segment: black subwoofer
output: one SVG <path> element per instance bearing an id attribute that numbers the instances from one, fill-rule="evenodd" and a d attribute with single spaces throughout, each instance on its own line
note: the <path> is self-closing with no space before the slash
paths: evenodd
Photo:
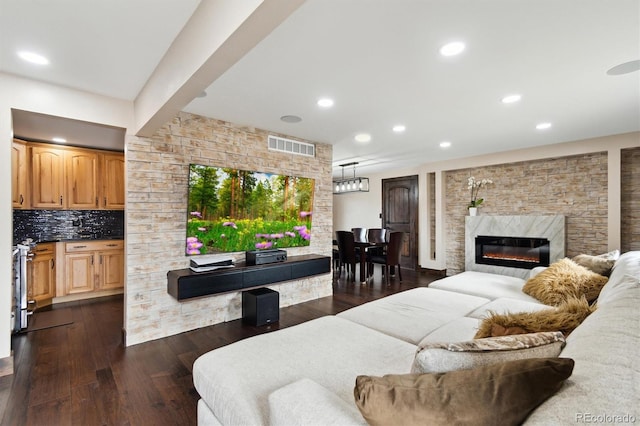
<path id="1" fill-rule="evenodd" d="M 279 292 L 266 288 L 257 288 L 259 289 L 250 290 L 242 292 L 242 314 L 243 322 L 255 326 L 261 326 L 279 321 Z"/>

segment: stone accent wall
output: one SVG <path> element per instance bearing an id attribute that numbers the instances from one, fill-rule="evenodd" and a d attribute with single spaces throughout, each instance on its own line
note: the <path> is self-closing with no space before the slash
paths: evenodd
<path id="1" fill-rule="evenodd" d="M 127 346 L 234 319 L 241 318 L 241 293 L 237 292 L 216 296 L 203 297 L 192 301 L 179 302 L 167 294 L 167 274 L 169 270 L 187 268 L 190 260 L 184 254 L 187 213 L 187 181 L 189 164 L 194 163 L 315 178 L 315 188 L 311 245 L 307 247 L 287 249 L 289 255 L 313 253 L 332 256 L 332 176 L 331 172 L 332 146 L 325 144 L 316 144 L 316 158 L 269 151 L 266 142 L 269 134 L 284 137 L 288 136 L 181 112 L 170 122 L 166 124 L 151 138 L 130 137 L 126 145 L 127 200 L 126 217 L 127 282 L 125 292 Z M 270 287 L 280 292 L 280 305 L 284 306 L 332 295 L 332 276 L 326 275 L 278 284 Z M 237 253 L 238 260 L 245 258 L 243 253 Z"/>
<path id="2" fill-rule="evenodd" d="M 495 183 L 481 189 L 480 197 L 486 199 L 479 211 L 478 215 L 566 215 L 566 256 L 571 257 L 581 253 L 594 254 L 608 252 L 607 233 L 607 154 L 604 152 L 550 159 L 497 165 L 451 171 L 446 172 L 446 229 L 447 241 L 446 258 L 447 276 L 464 271 L 465 259 L 464 237 L 466 209 L 470 199 L 470 193 L 467 189 L 467 180 L 470 175 L 478 179 L 491 179 Z"/>
<path id="3" fill-rule="evenodd" d="M 621 155 L 621 190 L 622 194 L 621 198 L 621 251 L 624 252 L 634 250 L 640 250 L 640 148 L 634 148 L 632 149 L 623 149 Z"/>

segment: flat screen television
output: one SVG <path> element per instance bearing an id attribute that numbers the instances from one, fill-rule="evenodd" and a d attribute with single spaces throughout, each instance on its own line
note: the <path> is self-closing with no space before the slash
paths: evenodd
<path id="1" fill-rule="evenodd" d="M 193 164 L 189 165 L 188 191 L 187 230 L 185 252 L 186 256 L 306 246 L 310 244 L 315 179 Z"/>

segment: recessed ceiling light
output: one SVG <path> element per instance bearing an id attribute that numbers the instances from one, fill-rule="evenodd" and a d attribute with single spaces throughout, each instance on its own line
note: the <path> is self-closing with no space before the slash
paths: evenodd
<path id="1" fill-rule="evenodd" d="M 447 141 L 444 141 L 439 144 L 439 146 L 442 148 L 449 148 L 451 146 L 451 142 Z"/>
<path id="2" fill-rule="evenodd" d="M 607 71 L 607 75 L 621 75 L 633 72 L 640 70 L 640 60 L 634 60 L 624 63 L 623 63 L 613 67 Z"/>
<path id="3" fill-rule="evenodd" d="M 60 137 L 53 137 L 52 140 L 54 142 L 61 143 L 65 143 L 68 141 L 64 138 Z"/>
<path id="4" fill-rule="evenodd" d="M 334 101 L 332 99 L 328 98 L 322 98 L 317 101 L 317 105 L 324 108 L 329 108 L 333 106 L 334 105 Z"/>
<path id="5" fill-rule="evenodd" d="M 536 125 L 536 129 L 541 130 L 543 130 L 548 129 L 552 127 L 552 124 L 549 122 L 543 122 Z"/>
<path id="6" fill-rule="evenodd" d="M 45 65 L 49 64 L 49 60 L 45 57 L 39 54 L 33 52 L 25 51 L 21 51 L 17 53 L 19 57 L 24 60 L 31 63 L 41 65 Z"/>
<path id="7" fill-rule="evenodd" d="M 281 117 L 280 116 L 280 120 L 287 123 L 297 123 L 303 120 L 302 119 L 302 118 L 298 116 L 292 115 L 285 115 Z"/>
<path id="8" fill-rule="evenodd" d="M 440 54 L 444 56 L 454 56 L 460 54 L 465 48 L 465 44 L 462 42 L 452 42 L 445 45 L 440 48 Z"/>
<path id="9" fill-rule="evenodd" d="M 406 126 L 399 124 L 397 125 L 395 125 L 392 130 L 397 133 L 401 133 L 405 131 L 406 130 Z"/>
<path id="10" fill-rule="evenodd" d="M 521 100 L 521 95 L 519 94 L 513 94 L 511 95 L 505 96 L 502 100 L 503 103 L 508 104 L 517 102 Z"/>
<path id="11" fill-rule="evenodd" d="M 371 140 L 371 135 L 366 133 L 360 133 L 362 134 L 358 134 L 355 136 L 355 140 L 358 142 L 364 143 L 372 141 Z"/>

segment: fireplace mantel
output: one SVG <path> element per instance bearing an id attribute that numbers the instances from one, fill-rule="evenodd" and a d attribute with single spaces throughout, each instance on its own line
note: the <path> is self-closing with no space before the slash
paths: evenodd
<path id="1" fill-rule="evenodd" d="M 494 273 L 525 278 L 529 276 L 529 270 L 525 269 L 492 265 L 476 264 L 475 239 L 477 235 L 514 237 L 547 238 L 550 242 L 550 263 L 565 257 L 565 216 L 559 215 L 552 216 L 467 216 L 465 224 L 465 270 Z"/>

